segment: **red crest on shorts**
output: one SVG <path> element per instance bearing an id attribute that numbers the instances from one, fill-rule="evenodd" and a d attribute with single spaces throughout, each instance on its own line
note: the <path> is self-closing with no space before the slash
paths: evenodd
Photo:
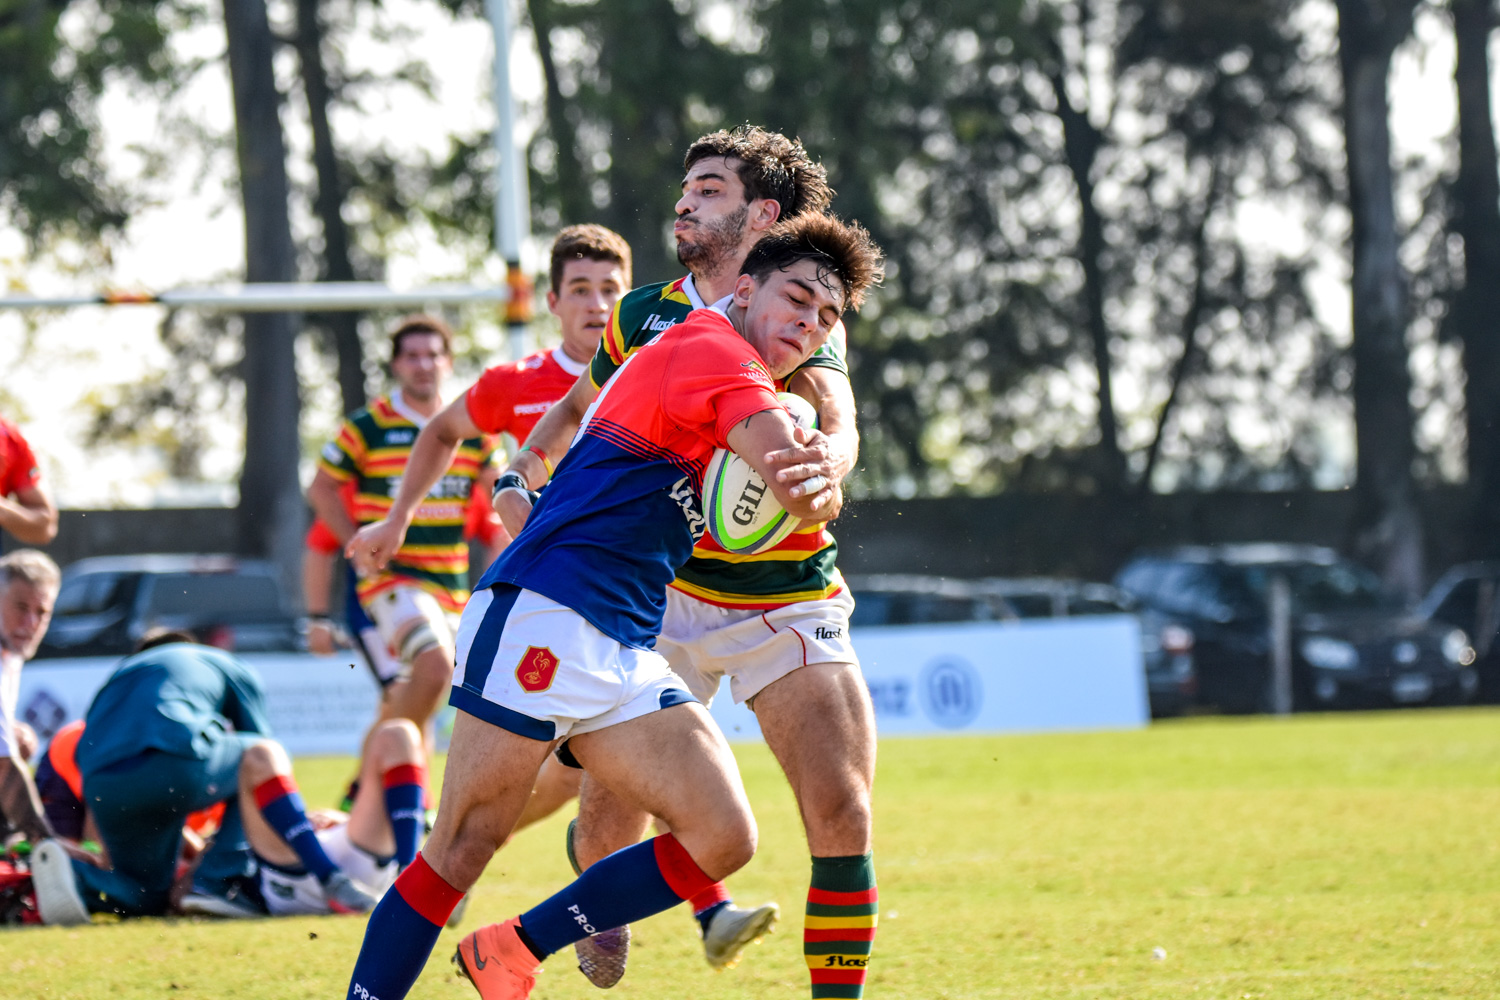
<path id="1" fill-rule="evenodd" d="M 548 648 L 531 646 L 526 651 L 520 661 L 516 670 L 516 676 L 519 683 L 524 690 L 531 693 L 539 693 L 549 689 L 555 678 L 560 661 Z"/>

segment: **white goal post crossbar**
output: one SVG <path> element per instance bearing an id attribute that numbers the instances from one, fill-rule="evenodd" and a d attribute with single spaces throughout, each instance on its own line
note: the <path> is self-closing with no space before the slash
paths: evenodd
<path id="1" fill-rule="evenodd" d="M 483 303 L 502 304 L 509 300 L 509 289 L 503 284 L 488 286 L 441 284 L 398 290 L 376 282 L 326 282 L 322 283 L 259 283 L 220 287 L 191 287 L 157 293 L 141 291 L 109 290 L 94 294 L 42 296 L 20 295 L 0 296 L 0 310 L 63 309 L 84 306 L 151 305 L 167 307 L 239 312 L 325 312 Z"/>

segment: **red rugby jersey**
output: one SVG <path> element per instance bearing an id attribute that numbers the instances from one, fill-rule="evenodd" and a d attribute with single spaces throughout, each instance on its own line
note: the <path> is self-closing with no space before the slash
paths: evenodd
<path id="1" fill-rule="evenodd" d="M 34 455 L 25 439 L 14 424 L 4 418 L 0 418 L 0 496 L 8 496 L 39 485 L 41 481 L 41 473 Z"/>
<path id="2" fill-rule="evenodd" d="M 466 394 L 468 412 L 477 427 L 489 434 L 510 433 L 518 443 L 524 441 L 544 413 L 565 396 L 588 365 L 574 361 L 558 348 L 530 355 L 517 362 L 502 364 L 487 369 Z"/>

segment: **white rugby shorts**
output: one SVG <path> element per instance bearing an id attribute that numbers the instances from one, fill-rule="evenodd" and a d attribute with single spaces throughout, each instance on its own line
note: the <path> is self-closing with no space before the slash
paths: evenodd
<path id="1" fill-rule="evenodd" d="M 381 687 L 385 688 L 395 681 L 403 679 L 409 672 L 408 668 L 402 664 L 381 636 L 378 628 L 372 625 L 359 630 L 356 640 L 373 675 Z"/>
<path id="2" fill-rule="evenodd" d="M 463 613 L 457 637 L 457 665 L 450 705 L 514 733 L 537 740 L 550 741 L 606 728 L 694 699 L 660 653 L 628 647 L 598 630 L 576 611 L 533 592 L 504 584 L 474 593 Z"/>
<path id="3" fill-rule="evenodd" d="M 746 702 L 775 681 L 804 666 L 821 663 L 847 663 L 857 665 L 859 661 L 849 637 L 849 616 L 855 604 L 846 588 L 830 598 L 800 602 L 769 610 L 721 608 L 669 587 L 662 632 L 656 647 L 698 700 L 708 705 L 726 674 L 730 680 L 730 692 L 735 704 Z"/>
<path id="4" fill-rule="evenodd" d="M 384 865 L 375 856 L 350 842 L 347 821 L 317 832 L 316 836 L 331 861 L 350 878 L 367 889 L 378 898 L 392 885 L 399 871 L 394 858 L 385 859 Z M 262 862 L 260 866 L 260 886 L 268 912 L 273 916 L 316 915 L 330 912 L 322 887 L 314 875 L 306 872 L 291 873 Z"/>
<path id="5" fill-rule="evenodd" d="M 418 620 L 426 621 L 440 641 L 452 644 L 457 625 L 457 616 L 447 613 L 431 593 L 414 585 L 399 585 L 377 594 L 362 606 L 378 631 L 380 638 L 390 650 L 399 650 L 401 644 L 396 640 L 406 635 Z"/>

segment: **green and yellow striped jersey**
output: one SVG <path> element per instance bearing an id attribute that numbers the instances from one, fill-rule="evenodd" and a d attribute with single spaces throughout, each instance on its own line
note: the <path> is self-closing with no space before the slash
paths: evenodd
<path id="1" fill-rule="evenodd" d="M 415 585 L 433 594 L 446 611 L 461 612 L 468 595 L 468 547 L 464 537 L 466 512 L 475 481 L 493 458 L 494 444 L 486 438 L 464 439 L 452 464 L 418 507 L 402 547 L 384 570 L 374 576 L 358 580 L 358 597 L 365 605 L 378 594 L 401 585 Z M 355 481 L 352 518 L 361 525 L 381 520 L 391 508 L 420 426 L 403 412 L 398 393 L 379 398 L 345 419 L 337 437 L 323 448 L 318 467 L 340 482 Z"/>
<path id="2" fill-rule="evenodd" d="M 673 587 L 698 599 L 724 607 L 763 609 L 830 597 L 844 586 L 836 565 L 837 544 L 823 521 L 804 527 L 773 548 L 750 555 L 726 553 L 706 532 L 696 545 L 687 563 L 680 568 Z M 684 320 L 693 309 L 706 307 L 689 275 L 676 281 L 645 286 L 633 290 L 617 301 L 588 373 L 595 388 L 601 387 L 629 356 L 666 329 Z M 821 348 L 800 367 L 828 367 L 847 375 L 845 333 L 841 322 Z"/>

